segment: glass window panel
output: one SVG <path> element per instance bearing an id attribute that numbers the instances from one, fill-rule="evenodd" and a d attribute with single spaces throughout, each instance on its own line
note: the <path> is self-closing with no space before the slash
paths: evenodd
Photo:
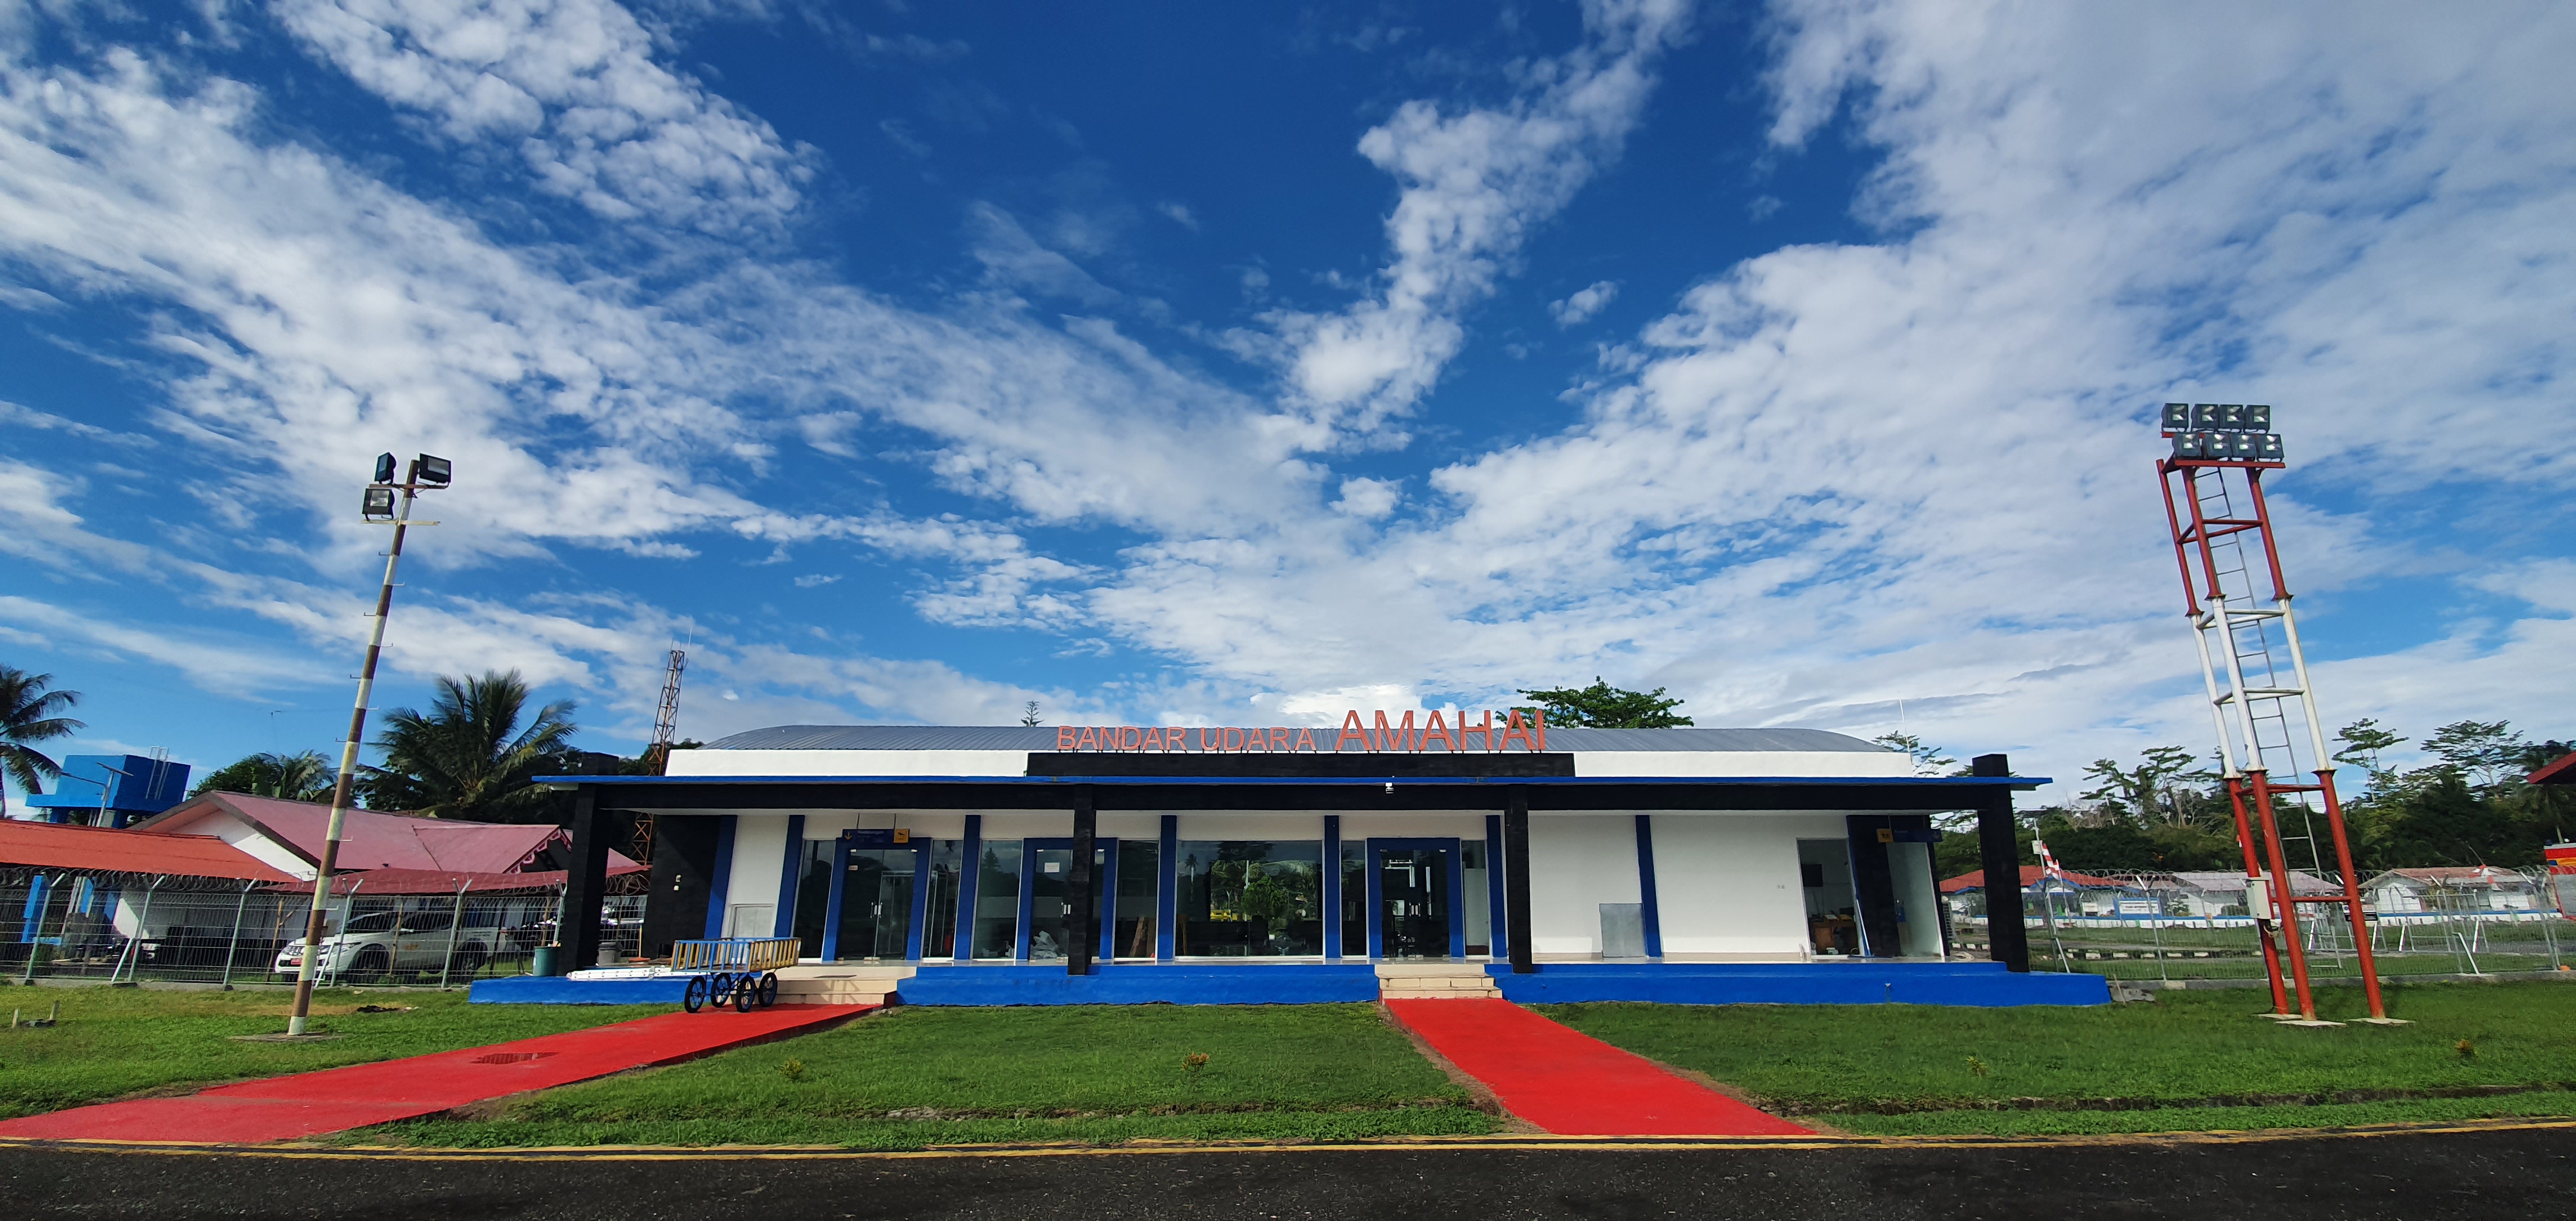
<path id="1" fill-rule="evenodd" d="M 1158 840 L 1120 840 L 1113 938 L 1113 957 L 1147 959 L 1157 956 L 1156 919 L 1159 895 L 1159 844 Z"/>
<path id="2" fill-rule="evenodd" d="M 963 857 L 961 840 L 938 840 L 933 843 L 929 875 L 929 886 L 922 954 L 925 959 L 949 959 L 954 957 L 958 899 Z"/>
<path id="3" fill-rule="evenodd" d="M 836 949 L 842 960 L 901 960 L 908 950 L 915 883 L 916 847 L 855 847 L 850 850 L 843 883 L 841 922 Z"/>
<path id="4" fill-rule="evenodd" d="M 1321 841 L 1185 841 L 1178 845 L 1182 860 L 1176 872 L 1180 913 L 1176 930 L 1176 955 L 1196 957 L 1252 957 L 1320 955 L 1321 951 Z"/>
<path id="5" fill-rule="evenodd" d="M 1017 841 L 988 841 L 984 843 L 978 864 L 978 884 L 971 942 L 974 959 L 1008 959 L 1016 957 L 1022 845 Z"/>
<path id="6" fill-rule="evenodd" d="M 1486 842 L 1481 840 L 1461 841 L 1462 893 L 1457 900 L 1462 904 L 1464 931 L 1464 953 L 1470 956 L 1490 956 L 1492 952 L 1491 936 L 1492 908 L 1487 859 Z"/>
<path id="7" fill-rule="evenodd" d="M 1341 844 L 1340 916 L 1342 923 L 1342 953 L 1348 957 L 1366 957 L 1368 953 L 1368 914 L 1365 839 L 1345 839 Z"/>
<path id="8" fill-rule="evenodd" d="M 1074 937 L 1071 922 L 1071 847 L 1030 849 L 1027 854 L 1031 891 L 1031 913 L 1030 958 L 1034 961 L 1059 961 L 1066 956 Z M 1093 906 L 1091 925 L 1095 955 L 1106 876 L 1106 847 L 1096 845 L 1090 884 Z"/>
<path id="9" fill-rule="evenodd" d="M 817 958 L 821 955 L 824 930 L 827 919 L 835 841 L 807 839 L 799 858 L 792 931 L 800 942 L 801 957 Z M 849 947 L 841 947 L 843 956 L 854 956 Z"/>

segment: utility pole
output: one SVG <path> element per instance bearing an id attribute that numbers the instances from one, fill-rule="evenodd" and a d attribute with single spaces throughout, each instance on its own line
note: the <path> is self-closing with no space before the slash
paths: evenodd
<path id="1" fill-rule="evenodd" d="M 287 1034 L 300 1037 L 307 1033 L 311 996 L 329 906 L 331 882 L 351 800 L 354 773 L 391 602 L 401 551 L 408 527 L 413 524 L 409 513 L 419 491 L 445 489 L 453 473 L 448 460 L 423 454 L 413 458 L 400 485 L 392 482 L 396 458 L 386 453 L 378 458 L 375 482 L 366 489 L 361 509 L 366 522 L 391 524 L 394 530 L 341 760 L 323 848 L 319 861 Z M 394 492 L 402 492 L 397 512 Z"/>

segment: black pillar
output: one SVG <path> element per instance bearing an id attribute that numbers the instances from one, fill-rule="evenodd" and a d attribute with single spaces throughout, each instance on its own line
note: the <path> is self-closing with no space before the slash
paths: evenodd
<path id="1" fill-rule="evenodd" d="M 598 808 L 599 786 L 583 784 L 576 789 L 569 829 L 572 842 L 563 902 L 558 918 L 556 971 L 563 973 L 595 966 L 600 944 L 600 927 L 606 882 L 606 859 L 613 841 L 625 842 L 625 821 L 613 811 Z M 619 761 L 613 756 L 584 752 L 578 760 L 578 775 L 614 774 Z"/>
<path id="2" fill-rule="evenodd" d="M 1534 972 L 1531 929 L 1531 900 L 1529 884 L 1529 808 L 1526 787 L 1512 785 L 1503 821 L 1503 850 L 1505 877 L 1508 950 L 1513 972 L 1519 974 Z"/>
<path id="3" fill-rule="evenodd" d="M 659 820 L 652 841 L 650 887 L 645 909 L 640 955 L 649 958 L 669 957 L 674 941 L 704 937 L 719 852 L 719 817 L 666 817 Z"/>
<path id="4" fill-rule="evenodd" d="M 1977 808 L 1983 887 L 1987 912 L 1990 958 L 2016 973 L 2029 971 L 2029 956 L 2019 875 L 2020 870 L 2017 825 L 2011 789 L 1998 787 L 1980 790 Z M 2011 775 L 2006 754 L 1986 754 L 1972 759 L 1971 774 L 1978 777 L 2001 777 Z"/>
<path id="5" fill-rule="evenodd" d="M 1097 933 L 1094 923 L 1094 857 L 1097 833 L 1095 805 L 1090 786 L 1080 786 L 1077 790 L 1072 841 L 1072 858 L 1067 880 L 1069 941 L 1065 956 L 1069 975 L 1080 976 L 1090 974 Z"/>

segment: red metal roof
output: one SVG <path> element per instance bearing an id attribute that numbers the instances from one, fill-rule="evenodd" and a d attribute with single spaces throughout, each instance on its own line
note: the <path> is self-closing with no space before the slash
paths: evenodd
<path id="1" fill-rule="evenodd" d="M 333 895 L 425 895 L 511 891 L 552 891 L 562 887 L 568 874 L 563 870 L 511 873 L 448 872 L 404 869 L 378 869 L 355 873 L 336 873 L 332 885 Z M 609 877 L 645 871 L 646 866 L 629 862 L 622 866 L 611 864 Z M 313 885 L 310 880 L 299 880 L 274 889 L 309 894 Z"/>
<path id="2" fill-rule="evenodd" d="M 63 870 L 187 876 L 290 883 L 296 879 L 211 836 L 160 833 L 0 819 L 0 863 Z"/>
<path id="3" fill-rule="evenodd" d="M 346 811 L 336 868 L 351 871 L 397 869 L 452 873 L 514 873 L 533 863 L 542 849 L 570 844 L 562 828 L 547 824 L 497 824 L 438 819 L 409 814 L 353 809 Z M 150 829 L 191 826 L 218 809 L 241 819 L 309 862 L 318 862 L 328 827 L 329 806 L 233 793 L 213 793 L 190 801 L 138 825 Z M 612 875 L 640 866 L 613 850 L 609 862 Z"/>
<path id="4" fill-rule="evenodd" d="M 1942 881 L 1938 890 L 1946 894 L 1969 889 L 1982 889 L 1984 885 L 1983 870 L 1979 869 Z M 2124 884 L 2116 880 L 2063 870 L 2059 873 L 2067 881 L 2079 887 L 2121 888 Z M 2020 869 L 2021 888 L 2027 890 L 2038 885 L 2044 868 L 2037 865 L 2022 865 Z"/>
<path id="5" fill-rule="evenodd" d="M 2527 782 L 2537 785 L 2576 785 L 2576 752 L 2571 752 L 2529 774 Z"/>

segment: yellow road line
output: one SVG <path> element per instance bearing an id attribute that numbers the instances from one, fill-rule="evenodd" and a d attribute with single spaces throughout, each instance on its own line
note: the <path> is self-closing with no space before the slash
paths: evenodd
<path id="1" fill-rule="evenodd" d="M 1335 1153 L 1479 1151 L 1672 1151 L 2020 1149 L 2275 1143 L 2457 1133 L 2576 1129 L 2576 1118 L 2536 1120 L 2478 1120 L 2340 1128 L 1992 1137 L 1978 1136 L 1636 1137 L 1516 1136 L 1399 1138 L 1349 1142 L 1140 1142 L 1111 1146 L 1069 1145 L 957 1145 L 905 1151 L 860 1150 L 833 1146 L 773 1145 L 691 1147 L 618 1145 L 511 1149 L 435 1149 L 395 1146 L 228 1145 L 181 1142 L 0 1138 L 0 1148 L 203 1157 L 248 1157 L 282 1159 L 507 1162 L 539 1161 L 834 1160 L 947 1160 L 977 1158 L 1082 1157 L 1243 1153 Z"/>

